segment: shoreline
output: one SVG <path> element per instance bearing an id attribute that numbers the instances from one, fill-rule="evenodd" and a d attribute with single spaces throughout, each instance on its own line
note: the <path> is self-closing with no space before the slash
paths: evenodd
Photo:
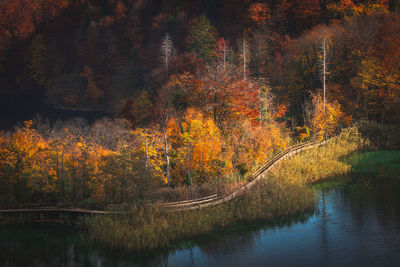
<path id="1" fill-rule="evenodd" d="M 123 216 L 116 216 L 110 215 L 85 219 L 82 225 L 92 239 L 103 246 L 130 252 L 149 251 L 164 247 L 169 247 L 182 241 L 234 225 L 261 220 L 272 221 L 305 211 L 314 205 L 315 192 L 311 185 L 317 181 L 321 181 L 350 172 L 351 166 L 339 160 L 357 151 L 362 151 L 364 142 L 357 130 L 355 128 L 343 131 L 338 140 L 320 147 L 311 149 L 300 153 L 280 163 L 261 181 L 258 186 L 234 200 L 217 206 L 196 210 L 172 213 L 157 209 L 152 209 L 140 207 L 132 207 L 131 212 Z"/>
<path id="2" fill-rule="evenodd" d="M 344 131 L 336 141 L 308 150 L 295 155 L 289 159 L 281 162 L 272 170 L 267 173 L 257 186 L 238 198 L 217 206 L 194 210 L 188 210 L 176 212 L 167 211 L 157 207 L 133 206 L 127 214 L 111 214 L 107 215 L 82 217 L 78 220 L 68 224 L 78 229 L 100 246 L 110 249 L 128 252 L 152 251 L 161 249 L 172 248 L 193 238 L 221 231 L 244 224 L 271 223 L 309 212 L 313 210 L 315 191 L 315 186 L 325 181 L 330 182 L 332 178 L 351 173 L 351 165 L 342 159 L 364 151 L 374 151 L 374 149 L 366 149 L 368 145 L 355 128 Z M 18 223 L 24 223 L 23 219 Z"/>

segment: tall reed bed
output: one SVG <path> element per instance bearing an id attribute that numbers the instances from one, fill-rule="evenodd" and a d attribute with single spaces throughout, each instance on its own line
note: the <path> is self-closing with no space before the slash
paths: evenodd
<path id="1" fill-rule="evenodd" d="M 308 184 L 334 177 L 346 174 L 351 171 L 351 165 L 343 161 L 342 159 L 351 154 L 358 151 L 370 148 L 370 143 L 367 139 L 363 138 L 356 127 L 352 127 L 343 130 L 340 135 L 329 140 L 327 144 L 316 148 L 305 151 L 295 155 L 289 160 L 284 161 L 276 168 L 271 171 L 271 174 L 279 178 L 293 184 Z"/>
<path id="2" fill-rule="evenodd" d="M 342 158 L 362 148 L 365 143 L 355 127 L 343 131 L 341 135 L 324 146 L 303 152 L 279 164 L 262 180 L 258 186 L 238 198 L 227 203 L 212 207 L 196 210 L 174 212 L 154 207 L 144 206 L 133 206 L 128 213 L 86 218 L 84 224 L 91 237 L 98 242 L 112 248 L 122 249 L 128 251 L 135 251 L 146 250 L 170 245 L 179 240 L 191 238 L 234 223 L 252 221 L 262 219 L 272 220 L 279 217 L 293 214 L 312 209 L 314 201 L 314 192 L 308 185 L 314 182 L 334 176 L 346 174 L 351 167 L 342 162 Z"/>

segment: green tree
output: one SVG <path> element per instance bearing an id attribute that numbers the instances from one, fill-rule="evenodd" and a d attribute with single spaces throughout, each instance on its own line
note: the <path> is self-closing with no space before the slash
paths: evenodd
<path id="1" fill-rule="evenodd" d="M 149 120 L 151 116 L 152 112 L 152 108 L 153 104 L 152 103 L 149 95 L 147 91 L 143 90 L 137 98 L 135 99 L 128 100 L 125 105 L 125 111 L 124 109 L 125 114 L 134 124 L 135 125 L 139 125 L 143 124 Z"/>
<path id="2" fill-rule="evenodd" d="M 32 78 L 35 80 L 38 85 L 43 85 L 45 84 L 46 74 L 45 66 L 47 50 L 43 36 L 39 34 L 33 40 L 30 48 L 31 54 L 31 62 L 30 66 Z"/>
<path id="3" fill-rule="evenodd" d="M 187 41 L 189 50 L 205 60 L 206 62 L 210 62 L 214 57 L 214 48 L 216 43 L 215 34 L 215 30 L 211 25 L 208 19 L 203 15 L 198 17 L 191 26 L 189 30 Z"/>

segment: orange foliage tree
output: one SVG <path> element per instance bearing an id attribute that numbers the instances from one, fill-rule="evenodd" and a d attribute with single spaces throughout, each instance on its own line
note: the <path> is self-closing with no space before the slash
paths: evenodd
<path id="1" fill-rule="evenodd" d="M 263 163 L 272 156 L 274 152 L 280 151 L 286 148 L 288 141 L 286 135 L 281 131 L 282 126 L 274 122 L 261 122 L 257 124 L 253 124 L 250 120 L 243 120 L 240 124 L 231 131 L 229 137 L 229 143 L 233 152 L 232 161 L 233 166 L 243 175 L 249 171 L 250 171 L 253 166 L 257 166 Z"/>
<path id="2" fill-rule="evenodd" d="M 220 127 L 225 128 L 229 125 L 233 127 L 235 123 L 243 119 L 249 119 L 255 123 L 259 116 L 259 106 L 260 102 L 259 98 L 259 86 L 249 79 L 245 80 L 242 79 L 238 70 L 232 66 L 224 66 L 222 63 L 207 67 L 206 75 L 202 79 L 204 83 L 202 89 L 206 97 L 205 108 L 206 114 L 212 116 L 214 120 Z"/>
<path id="3" fill-rule="evenodd" d="M 263 3 L 253 3 L 249 8 L 249 15 L 250 19 L 260 25 L 263 25 L 267 22 L 265 21 L 271 17 L 271 13 L 270 9 L 267 4 Z"/>

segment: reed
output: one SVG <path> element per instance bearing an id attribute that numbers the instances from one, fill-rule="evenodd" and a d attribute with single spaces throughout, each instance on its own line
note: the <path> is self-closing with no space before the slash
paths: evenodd
<path id="1" fill-rule="evenodd" d="M 219 195 L 225 195 L 230 193 L 236 189 L 244 184 L 244 181 L 236 181 L 232 182 L 223 182 L 212 184 L 204 184 L 188 186 L 181 186 L 174 188 L 169 187 L 165 187 L 155 191 L 154 193 L 150 194 L 149 198 L 156 202 L 170 202 L 186 200 L 199 198 L 216 194 Z"/>

